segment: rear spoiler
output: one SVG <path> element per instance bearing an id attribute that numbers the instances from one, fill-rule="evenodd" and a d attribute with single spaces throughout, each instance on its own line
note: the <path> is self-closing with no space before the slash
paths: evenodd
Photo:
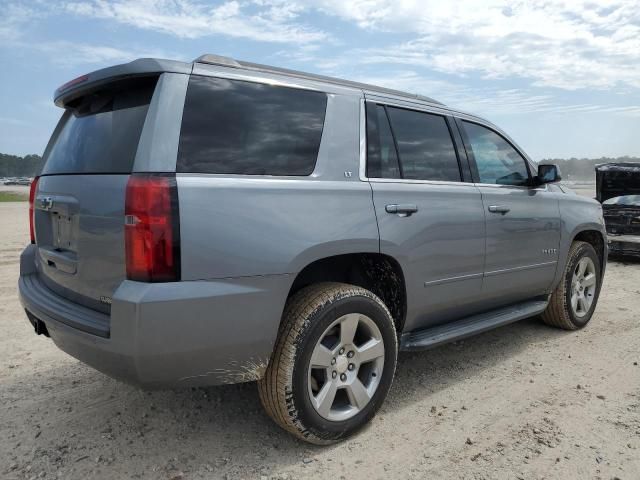
<path id="1" fill-rule="evenodd" d="M 190 74 L 194 64 L 176 61 L 150 58 L 142 58 L 131 62 L 102 69 L 83 75 L 60 86 L 54 93 L 54 102 L 58 107 L 64 107 L 67 103 L 80 96 L 82 93 L 113 81 L 130 77 L 143 76 L 168 72 L 173 73 L 177 73 Z"/>

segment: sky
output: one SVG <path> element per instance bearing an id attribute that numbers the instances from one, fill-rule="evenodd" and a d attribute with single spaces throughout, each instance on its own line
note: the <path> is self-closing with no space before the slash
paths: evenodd
<path id="1" fill-rule="evenodd" d="M 640 0 L 555 1 L 551 0 L 462 0 L 450 1 L 413 0 L 237 0 L 210 2 L 194 0 L 114 0 L 24 1 L 0 0 L 0 152 L 19 155 L 41 153 L 62 111 L 51 102 L 54 89 L 69 80 L 87 72 L 142 57 L 156 57 L 190 61 L 207 52 L 255 62 L 345 78 L 430 96 L 452 107 L 483 116 L 502 127 L 535 160 L 546 158 L 640 156 Z"/>

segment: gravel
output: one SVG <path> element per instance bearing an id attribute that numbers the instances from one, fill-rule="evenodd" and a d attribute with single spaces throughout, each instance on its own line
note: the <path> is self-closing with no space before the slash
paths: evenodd
<path id="1" fill-rule="evenodd" d="M 360 434 L 336 446 L 315 447 L 299 442 L 275 426 L 262 411 L 254 383 L 213 388 L 146 392 L 108 378 L 61 352 L 47 339 L 33 333 L 17 300 L 18 255 L 28 240 L 27 203 L 0 203 L 0 331 L 0 478 L 14 479 L 45 478 L 83 479 L 100 478 L 173 479 L 245 478 L 292 479 L 312 477 L 333 479 L 424 478 L 488 479 L 493 478 L 640 478 L 640 380 L 637 363 L 640 358 L 640 263 L 610 262 L 597 313 L 588 327 L 579 332 L 565 332 L 547 327 L 534 318 L 430 351 L 400 354 L 396 380 L 378 416 Z"/>

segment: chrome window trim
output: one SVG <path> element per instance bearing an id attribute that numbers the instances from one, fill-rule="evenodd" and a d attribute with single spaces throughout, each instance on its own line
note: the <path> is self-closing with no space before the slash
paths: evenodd
<path id="1" fill-rule="evenodd" d="M 451 186 L 469 186 L 474 184 L 471 182 L 465 182 L 461 177 L 461 181 L 449 181 L 393 178 L 369 178 L 366 174 L 367 149 L 366 132 L 366 98 L 362 98 L 360 106 L 360 155 L 359 176 L 361 181 L 367 181 L 373 183 L 393 183 L 416 184 L 438 185 Z M 371 99 L 372 102 L 381 105 L 393 106 L 441 116 L 445 118 L 452 115 L 446 113 L 446 110 L 435 108 L 431 106 L 423 106 L 426 108 L 413 108 L 398 102 L 388 101 L 379 101 Z M 454 139 L 452 137 L 452 145 L 455 147 Z M 413 105 L 422 107 L 421 103 Z"/>
<path id="2" fill-rule="evenodd" d="M 366 135 L 366 99 L 363 97 L 360 102 L 360 131 L 359 129 L 360 136 L 359 143 L 360 147 L 359 156 L 359 177 L 361 181 L 368 181 L 366 173 L 367 142 Z"/>
<path id="3" fill-rule="evenodd" d="M 408 97 L 397 96 L 364 90 L 365 99 L 376 103 L 399 107 L 403 108 L 423 111 L 427 111 L 447 116 L 455 116 L 471 118 L 479 120 L 487 121 L 468 113 L 464 112 L 443 104 L 436 104 L 423 101 L 422 100 Z"/>
<path id="4" fill-rule="evenodd" d="M 548 191 L 550 184 L 534 185 L 511 185 L 495 184 L 477 183 L 473 183 L 475 186 L 480 187 L 506 188 L 514 188 L 522 190 L 530 190 L 534 189 L 535 190 Z"/>
<path id="5" fill-rule="evenodd" d="M 333 85 L 311 80 L 290 77 L 285 74 L 280 74 L 248 70 L 244 70 L 240 68 L 219 66 L 218 65 L 195 63 L 191 75 L 196 75 L 257 83 L 292 88 L 322 92 L 326 94 L 333 94 L 352 95 L 362 97 L 362 91 L 354 88 L 343 86 Z"/>

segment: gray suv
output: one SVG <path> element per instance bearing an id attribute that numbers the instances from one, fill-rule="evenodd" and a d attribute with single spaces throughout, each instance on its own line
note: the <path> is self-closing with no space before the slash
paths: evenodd
<path id="1" fill-rule="evenodd" d="M 276 423 L 304 440 L 322 445 L 342 439 L 369 422 L 392 386 L 398 351 L 426 349 L 536 315 L 550 325 L 573 331 L 586 325 L 594 313 L 606 264 L 607 245 L 600 203 L 575 195 L 557 183 L 560 174 L 554 166 L 536 166 L 504 132 L 484 119 L 454 110 L 432 99 L 362 84 L 207 55 L 187 63 L 146 58 L 90 73 L 65 84 L 55 92 L 55 103 L 65 110 L 44 153 L 46 165 L 32 185 L 30 204 L 31 243 L 21 255 L 20 298 L 35 332 L 49 336 L 59 348 L 104 373 L 147 388 L 216 385 L 257 380 L 263 406 Z"/>

